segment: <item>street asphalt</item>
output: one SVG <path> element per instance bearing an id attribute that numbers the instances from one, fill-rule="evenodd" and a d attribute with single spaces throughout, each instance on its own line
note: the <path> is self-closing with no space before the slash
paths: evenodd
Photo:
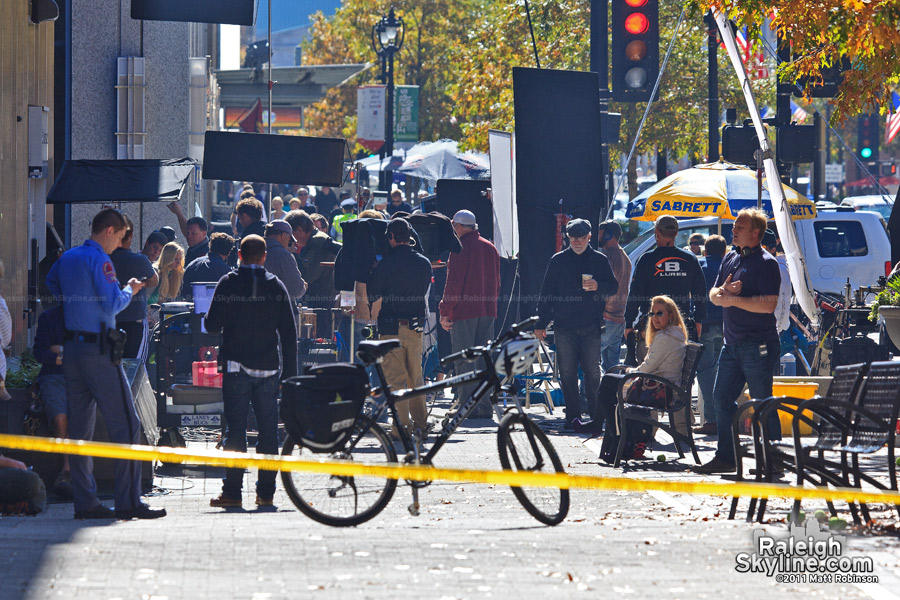
<path id="1" fill-rule="evenodd" d="M 753 551 L 753 530 L 765 527 L 769 532 L 786 533 L 787 500 L 773 500 L 766 526 L 726 519 L 730 500 L 725 486 L 721 496 L 574 490 L 568 518 L 556 528 L 543 526 L 524 511 L 508 487 L 437 481 L 421 493 L 421 515 L 415 518 L 406 511 L 411 499 L 409 487 L 401 484 L 386 510 L 369 522 L 354 528 L 333 528 L 316 523 L 297 511 L 279 485 L 273 509 L 256 509 L 252 490 L 256 473 L 246 474 L 243 510 L 209 508 L 209 500 L 220 492 L 221 468 L 163 466 L 158 469 L 150 504 L 167 508 L 169 516 L 155 521 L 105 522 L 73 521 L 72 504 L 54 503 L 38 517 L 0 517 L 0 600 L 65 598 L 70 600 L 165 599 L 398 598 L 582 598 L 610 597 L 695 598 L 896 598 L 900 585 L 900 541 L 895 534 L 850 534 L 845 554 L 873 558 L 878 583 L 782 583 L 764 574 L 735 572 L 736 554 Z M 657 444 L 650 456 L 666 455 L 666 462 L 634 461 L 617 470 L 598 462 L 599 440 L 556 433 L 562 411 L 549 416 L 541 406 L 528 409 L 548 432 L 569 473 L 657 479 L 702 478 L 687 471 L 692 459 L 679 460 L 671 445 Z M 438 466 L 499 469 L 495 424 L 484 420 L 462 427 L 435 459 Z M 189 437 L 190 446 L 213 447 L 214 441 L 195 434 Z M 704 462 L 715 448 L 711 438 L 700 438 Z M 876 511 L 883 524 L 896 524 L 897 516 L 885 510 Z M 439 403 L 433 414 L 440 415 L 447 403 Z M 818 504 L 808 501 L 803 508 L 811 512 Z M 714 475 L 705 480 L 728 482 Z"/>

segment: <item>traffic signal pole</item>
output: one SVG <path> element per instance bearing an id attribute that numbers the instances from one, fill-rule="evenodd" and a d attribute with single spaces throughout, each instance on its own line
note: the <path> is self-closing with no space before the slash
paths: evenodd
<path id="1" fill-rule="evenodd" d="M 609 66 L 608 29 L 608 0 L 591 0 L 590 39 L 590 70 L 599 74 L 601 127 L 605 121 L 603 115 L 608 114 L 610 97 L 608 72 Z M 601 167 L 604 182 L 603 199 L 600 209 L 600 215 L 605 216 L 613 201 L 612 195 L 614 187 L 609 158 L 609 144 L 601 142 Z"/>
<path id="2" fill-rule="evenodd" d="M 776 90 L 776 126 L 790 125 L 792 112 L 790 105 L 791 99 L 791 87 L 784 85 L 779 81 Z M 785 64 L 791 62 L 791 58 L 790 42 L 779 35 L 778 40 L 778 47 L 777 54 L 779 64 Z M 789 165 L 784 164 L 776 161 L 776 165 L 782 182 L 786 185 L 791 185 L 791 174 Z"/>
<path id="3" fill-rule="evenodd" d="M 718 64 L 717 60 L 718 50 L 718 28 L 711 11 L 704 16 L 704 22 L 707 26 L 708 42 L 708 162 L 715 162 L 720 158 L 719 149 L 719 112 L 718 89 Z"/>

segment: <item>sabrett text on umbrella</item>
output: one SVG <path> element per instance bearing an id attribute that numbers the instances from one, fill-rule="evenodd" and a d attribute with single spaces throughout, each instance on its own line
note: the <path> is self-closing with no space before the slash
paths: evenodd
<path id="1" fill-rule="evenodd" d="M 698 214 L 715 212 L 720 203 L 718 202 L 690 202 L 653 200 L 651 203 L 652 212 L 676 211 L 696 213 Z"/>

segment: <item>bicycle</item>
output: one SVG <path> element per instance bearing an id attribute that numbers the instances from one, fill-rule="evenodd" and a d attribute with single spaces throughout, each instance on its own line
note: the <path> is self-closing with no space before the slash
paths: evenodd
<path id="1" fill-rule="evenodd" d="M 342 379 L 351 401 L 337 392 L 331 391 L 319 396 L 336 396 L 342 401 L 327 403 L 331 416 L 323 420 L 315 408 L 307 412 L 304 424 L 293 423 L 297 415 L 283 404 L 282 412 L 288 434 L 281 454 L 308 459 L 327 453 L 332 459 L 383 463 L 397 463 L 397 455 L 392 442 L 377 420 L 388 410 L 405 453 L 403 461 L 408 464 L 431 465 L 436 454 L 483 398 L 488 397 L 499 419 L 498 450 L 502 468 L 518 472 L 565 472 L 562 463 L 546 435 L 525 413 L 510 385 L 514 377 L 527 372 L 537 357 L 538 341 L 532 336 L 521 332 L 535 323 L 534 317 L 515 325 L 496 340 L 484 346 L 471 348 L 443 358 L 442 366 L 461 360 L 482 359 L 483 367 L 440 381 L 395 393 L 387 383 L 381 364 L 383 357 L 399 345 L 399 340 L 365 341 L 359 345 L 358 355 L 364 364 L 374 366 L 380 385 L 372 394 L 374 398 L 367 406 L 358 396 L 365 375 L 351 375 L 355 370 L 366 373 L 361 365 L 342 365 L 343 370 L 324 365 L 306 381 L 310 391 L 320 383 L 327 389 L 326 377 Z M 385 508 L 396 490 L 398 479 L 375 476 L 345 476 L 282 471 L 281 476 L 287 494 L 301 512 L 320 523 L 333 526 L 354 526 L 373 518 Z M 479 384 L 460 405 L 456 414 L 445 420 L 430 449 L 423 454 L 421 431 L 410 435 L 400 424 L 395 404 L 399 400 L 474 381 Z M 526 510 L 539 521 L 548 525 L 560 524 L 567 515 L 570 503 L 569 489 L 511 486 L 513 493 Z M 407 480 L 412 489 L 413 503 L 407 508 L 414 517 L 419 514 L 419 490 L 432 482 Z M 500 405 L 500 394 L 515 397 L 515 405 L 503 410 Z M 302 403 L 307 409 L 318 401 L 318 409 L 326 404 L 314 394 Z M 350 410 L 356 410 L 355 418 L 347 418 Z M 358 388 L 350 393 L 348 386 Z M 354 408 L 353 395 L 359 408 Z"/>

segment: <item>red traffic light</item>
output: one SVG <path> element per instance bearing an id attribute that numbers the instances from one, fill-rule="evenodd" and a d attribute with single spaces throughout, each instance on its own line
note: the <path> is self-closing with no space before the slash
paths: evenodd
<path id="1" fill-rule="evenodd" d="M 645 33 L 649 28 L 649 21 L 646 15 L 636 12 L 625 18 L 625 28 L 627 32 L 633 35 L 639 35 Z"/>
<path id="2" fill-rule="evenodd" d="M 648 0 L 624 0 L 627 5 L 635 8 L 643 6 L 647 4 Z"/>

